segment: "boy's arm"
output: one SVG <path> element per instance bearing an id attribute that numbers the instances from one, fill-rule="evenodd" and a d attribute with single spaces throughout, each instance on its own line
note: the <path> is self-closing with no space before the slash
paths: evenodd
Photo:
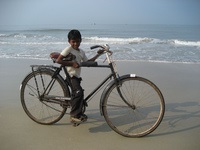
<path id="1" fill-rule="evenodd" d="M 99 56 L 103 54 L 104 50 L 98 50 L 96 55 L 92 58 L 87 61 L 95 61 Z"/>
<path id="2" fill-rule="evenodd" d="M 92 58 L 87 61 L 95 61 L 100 55 L 101 54 L 97 54 Z"/>
<path id="3" fill-rule="evenodd" d="M 71 66 L 75 68 L 79 68 L 79 64 L 75 62 L 69 61 L 64 61 L 63 58 L 65 57 L 60 54 L 56 60 L 56 63 L 61 64 L 65 66 Z"/>

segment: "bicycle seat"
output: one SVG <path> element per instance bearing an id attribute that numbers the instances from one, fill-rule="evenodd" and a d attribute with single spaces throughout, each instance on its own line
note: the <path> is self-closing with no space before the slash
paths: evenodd
<path id="1" fill-rule="evenodd" d="M 53 60 L 54 64 L 56 60 L 60 54 L 59 52 L 52 52 L 50 55 L 50 58 Z"/>
<path id="2" fill-rule="evenodd" d="M 50 57 L 53 61 L 54 63 L 60 54 L 59 52 L 52 52 L 50 55 Z"/>

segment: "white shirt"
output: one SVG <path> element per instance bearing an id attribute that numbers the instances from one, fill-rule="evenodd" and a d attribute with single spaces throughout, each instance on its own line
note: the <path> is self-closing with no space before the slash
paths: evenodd
<path id="1" fill-rule="evenodd" d="M 73 49 L 71 46 L 66 48 L 61 52 L 61 55 L 65 57 L 70 53 L 74 55 L 75 56 L 77 57 L 73 60 L 71 61 L 76 62 L 78 62 L 76 63 L 81 64 L 81 62 L 85 62 L 89 60 L 88 59 L 87 56 L 86 56 L 84 51 L 81 49 L 77 50 Z M 66 67 L 68 72 L 71 77 L 75 76 L 79 78 L 81 73 L 81 68 L 76 68 L 69 66 Z"/>

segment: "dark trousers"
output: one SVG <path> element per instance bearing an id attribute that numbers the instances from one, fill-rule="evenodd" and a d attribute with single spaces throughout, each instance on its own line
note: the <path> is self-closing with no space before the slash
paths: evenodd
<path id="1" fill-rule="evenodd" d="M 83 90 L 81 86 L 81 80 L 82 80 L 81 78 L 73 77 L 71 78 L 72 88 L 72 95 L 71 106 L 71 110 L 70 115 L 74 117 L 79 117 L 82 113 L 83 104 L 84 94 Z"/>

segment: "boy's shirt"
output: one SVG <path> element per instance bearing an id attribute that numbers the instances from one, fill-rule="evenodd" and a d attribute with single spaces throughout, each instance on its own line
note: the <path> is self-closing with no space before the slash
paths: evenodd
<path id="1" fill-rule="evenodd" d="M 61 55 L 65 57 L 70 53 L 76 57 L 71 61 L 76 62 L 79 64 L 81 64 L 81 62 L 85 62 L 89 60 L 88 59 L 87 56 L 86 56 L 84 51 L 81 49 L 77 50 L 73 49 L 71 46 L 66 48 L 61 52 Z M 69 66 L 66 67 L 68 72 L 71 77 L 75 76 L 79 78 L 80 78 L 81 70 L 81 68 L 76 68 Z"/>

